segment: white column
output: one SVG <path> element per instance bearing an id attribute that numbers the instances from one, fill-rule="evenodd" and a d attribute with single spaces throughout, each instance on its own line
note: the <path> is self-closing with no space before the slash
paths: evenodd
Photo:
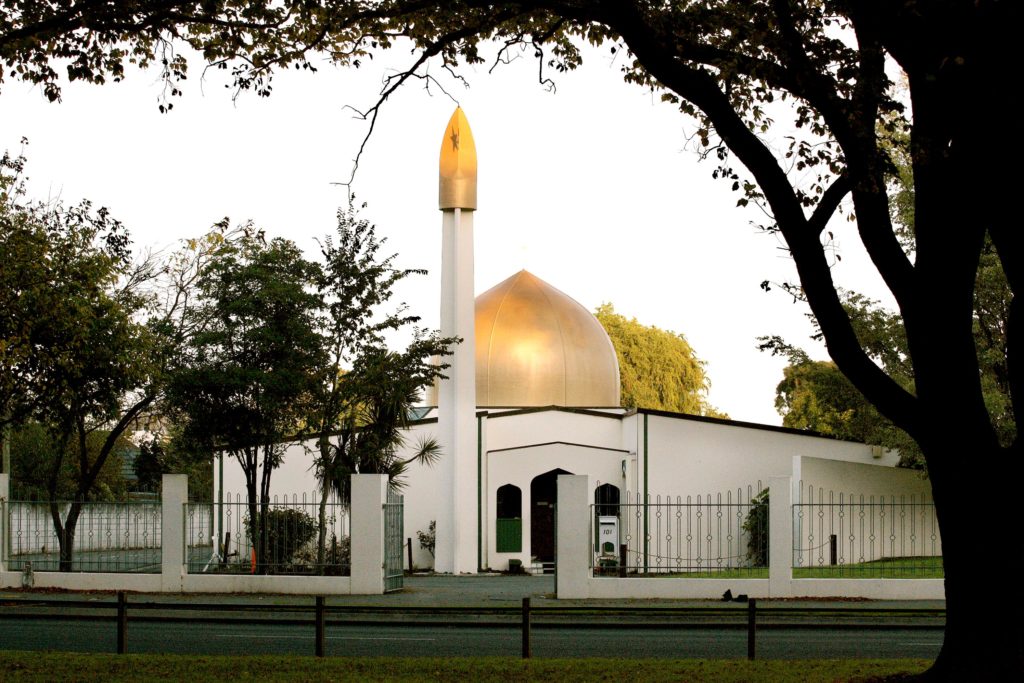
<path id="1" fill-rule="evenodd" d="M 184 504 L 188 502 L 188 475 L 178 474 L 164 474 L 162 478 L 161 553 L 162 557 L 161 588 L 164 592 L 179 592 L 183 590 L 183 579 L 185 571 L 185 553 L 186 537 Z"/>
<path id="2" fill-rule="evenodd" d="M 10 499 L 10 475 L 5 472 L 0 474 L 0 572 L 6 571 L 6 565 L 5 558 L 10 547 L 9 531 L 7 525 L 9 511 L 6 506 Z"/>
<path id="3" fill-rule="evenodd" d="M 351 476 L 350 562 L 351 594 L 382 594 L 384 590 L 384 555 L 385 517 L 384 506 L 387 500 L 388 479 L 386 475 L 376 474 L 359 474 Z"/>
<path id="4" fill-rule="evenodd" d="M 593 490 L 588 475 L 559 475 L 557 479 L 556 536 L 556 594 L 559 599 L 589 599 L 589 587 L 591 555 Z"/>
<path id="5" fill-rule="evenodd" d="M 772 598 L 789 597 L 792 591 L 793 522 L 792 517 L 792 478 L 787 476 L 769 476 L 768 480 L 769 494 L 769 591 Z"/>
<path id="6" fill-rule="evenodd" d="M 438 414 L 441 449 L 442 490 L 438 492 L 440 503 L 437 522 L 435 557 L 435 571 L 451 573 L 474 573 L 478 570 L 477 505 L 477 459 L 475 363 L 475 313 L 473 255 L 473 212 L 456 208 L 443 211 L 441 319 L 441 335 L 461 337 L 462 341 L 446 359 L 451 365 L 445 373 L 448 377 L 440 385 Z"/>

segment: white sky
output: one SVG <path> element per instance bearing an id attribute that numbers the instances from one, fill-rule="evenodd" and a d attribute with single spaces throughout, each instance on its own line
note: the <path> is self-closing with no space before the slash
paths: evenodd
<path id="1" fill-rule="evenodd" d="M 822 359 L 826 351 L 810 341 L 805 309 L 776 288 L 764 294 L 758 283 L 796 279 L 794 266 L 776 238 L 758 233 L 750 223 L 762 219 L 757 209 L 739 209 L 727 183 L 711 179 L 713 161 L 700 162 L 685 140 L 695 124 L 638 87 L 625 85 L 605 52 L 589 51 L 579 72 L 555 76 L 559 89 L 552 95 L 536 83 L 536 62 L 523 59 L 488 75 L 485 68 L 467 71 L 472 88 L 445 83 L 468 115 L 479 157 L 479 200 L 475 221 L 477 294 L 525 267 L 592 310 L 606 300 L 625 316 L 685 334 L 712 378 L 711 403 L 734 419 L 779 424 L 773 396 L 785 362 L 756 350 L 756 336 L 779 333 Z M 0 148 L 16 152 L 22 135 L 29 139 L 27 172 L 32 198 L 59 197 L 69 204 L 87 197 L 127 224 L 136 246 L 161 247 L 204 232 L 218 218 L 251 219 L 270 235 L 291 238 L 314 255 L 314 238 L 331 232 L 346 190 L 331 183 L 347 180 L 366 125 L 343 106 L 365 108 L 375 100 L 382 74 L 409 61 L 407 52 L 392 51 L 357 71 L 324 67 L 316 74 L 292 71 L 276 77 L 270 99 L 244 94 L 234 104 L 219 71 L 201 82 L 198 62 L 171 114 L 157 112 L 158 83 L 153 73 L 132 73 L 126 83 L 94 86 L 66 85 L 62 104 L 49 104 L 38 89 L 7 80 L 0 95 Z M 428 327 L 437 327 L 439 315 L 441 215 L 437 207 L 437 164 L 442 135 L 455 103 L 435 89 L 425 93 L 420 82 L 411 82 L 385 105 L 360 166 L 354 190 L 402 266 L 429 268 L 430 275 L 406 282 L 398 294 Z M 860 246 L 853 224 L 838 221 L 833 228 L 843 258 L 833 275 L 843 285 L 881 299 L 883 291 Z"/>

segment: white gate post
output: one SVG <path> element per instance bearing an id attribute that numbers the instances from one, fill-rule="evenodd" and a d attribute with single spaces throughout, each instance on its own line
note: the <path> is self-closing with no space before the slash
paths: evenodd
<path id="1" fill-rule="evenodd" d="M 593 490 L 590 485 L 590 478 L 586 475 L 559 475 L 557 479 L 556 538 L 556 596 L 560 599 L 584 599 L 589 597 L 589 587 L 588 582 L 591 577 L 591 547 L 593 531 L 591 527 L 591 505 L 593 501 Z"/>
<path id="2" fill-rule="evenodd" d="M 181 474 L 164 474 L 162 478 L 161 551 L 162 560 L 161 579 L 161 590 L 165 592 L 179 592 L 183 590 L 183 580 L 185 565 L 186 532 L 185 525 L 185 511 L 184 506 L 188 500 L 188 476 Z"/>
<path id="3" fill-rule="evenodd" d="M 5 558 L 10 545 L 9 532 L 7 528 L 9 512 L 7 503 L 8 504 L 10 497 L 9 491 L 10 475 L 6 473 L 0 473 L 0 572 L 6 571 L 6 563 Z"/>
<path id="4" fill-rule="evenodd" d="M 769 496 L 769 593 L 772 598 L 791 597 L 792 589 L 793 525 L 792 500 L 792 478 L 788 476 L 772 476 L 768 478 Z"/>
<path id="5" fill-rule="evenodd" d="M 384 556 L 385 516 L 384 507 L 387 501 L 388 479 L 384 474 L 357 474 L 351 476 L 350 545 L 350 573 L 352 594 L 384 594 Z"/>

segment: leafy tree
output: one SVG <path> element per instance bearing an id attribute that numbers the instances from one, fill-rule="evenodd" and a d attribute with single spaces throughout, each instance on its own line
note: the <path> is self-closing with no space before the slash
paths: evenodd
<path id="1" fill-rule="evenodd" d="M 615 50 L 624 79 L 653 91 L 698 121 L 695 139 L 716 163 L 715 173 L 739 192 L 738 205 L 758 204 L 768 217 L 763 227 L 784 239 L 833 361 L 870 402 L 919 444 L 928 466 L 943 542 L 947 608 L 946 639 L 931 672 L 932 677 L 1015 679 L 1024 671 L 1024 624 L 1003 625 L 986 596 L 975 549 L 1005 547 L 998 524 L 976 526 L 959 508 L 965 492 L 989 491 L 992 468 L 1006 469 L 1020 461 L 1021 440 L 1003 443 L 984 394 L 974 331 L 974 293 L 987 232 L 1013 295 L 1024 274 L 1010 208 L 1016 174 L 1003 172 L 1006 149 L 983 140 L 981 131 L 1015 131 L 1013 88 L 1006 87 L 1007 74 L 1016 62 L 1017 5 L 1004 0 L 874 1 L 761 0 L 672 3 L 542 0 L 509 3 L 396 0 L 375 4 L 341 0 L 331 3 L 269 2 L 67 3 L 23 1 L 6 4 L 0 15 L 0 57 L 7 66 L 6 75 L 40 84 L 53 99 L 59 97 L 55 57 L 68 67 L 68 77 L 96 82 L 123 77 L 125 63 L 151 61 L 162 68 L 172 96 L 186 64 L 166 47 L 175 40 L 189 43 L 209 63 L 231 69 L 236 87 L 270 94 L 270 73 L 285 66 L 308 66 L 310 54 L 321 50 L 337 63 L 356 66 L 375 50 L 411 42 L 416 50 L 410 69 L 387 80 L 380 103 L 433 58 L 449 70 L 483 62 L 489 45 L 495 44 L 499 63 L 517 48 L 536 56 L 542 68 L 565 72 L 582 64 L 581 41 Z M 832 277 L 828 225 L 849 197 L 858 234 L 900 311 L 914 383 L 913 392 L 875 363 L 861 343 Z M 888 178 L 894 156 L 879 131 L 902 119 L 909 129 L 915 213 L 913 257 L 902 248 L 892 218 Z M 1006 352 L 1012 415 L 1020 422 L 1019 317 L 1014 297 L 1008 307 Z M 992 519 L 1013 519 L 1013 497 L 1001 495 L 985 502 Z M 896 97 L 886 69 L 904 71 L 909 109 Z M 1014 546 L 1005 557 L 1011 566 L 1024 561 L 1024 550 Z M 965 454 L 992 467 L 963 467 Z"/>
<path id="2" fill-rule="evenodd" d="M 408 314 L 403 304 L 388 312 L 380 310 L 390 302 L 395 284 L 409 276 L 425 271 L 394 268 L 394 254 L 382 258 L 379 253 L 385 241 L 376 237 L 375 226 L 359 216 L 352 197 L 347 208 L 339 210 L 336 237 L 328 237 L 320 244 L 324 263 L 319 285 L 327 308 L 320 335 L 327 359 L 314 410 L 317 447 L 315 467 L 321 490 L 319 515 L 318 564 L 323 565 L 326 536 L 326 501 L 333 490 L 345 504 L 349 498 L 349 475 L 356 473 L 388 473 L 393 486 L 402 486 L 401 475 L 412 461 L 433 462 L 440 453 L 436 440 L 420 442 L 410 457 L 400 458 L 397 453 L 404 443 L 403 430 L 408 426 L 410 413 L 422 388 L 431 385 L 447 365 L 432 364 L 429 358 L 446 354 L 448 346 L 457 341 L 414 330 L 414 340 L 403 353 L 388 352 L 384 344 L 384 333 L 413 326 L 420 318 Z"/>
<path id="3" fill-rule="evenodd" d="M 0 216 L 0 301 L 0 414 L 13 426 L 32 420 L 50 432 L 46 495 L 60 548 L 60 570 L 70 570 L 77 523 L 84 504 L 103 489 L 97 484 L 108 460 L 123 447 L 122 436 L 136 415 L 155 400 L 158 368 L 155 336 L 139 319 L 146 314 L 149 302 L 142 288 L 152 274 L 152 263 L 132 263 L 126 230 L 103 209 L 94 210 L 88 201 L 73 207 L 25 202 L 21 174 L 25 160 L 5 155 L 0 166 L 3 192 Z M 73 501 L 63 516 L 59 499 Z"/>
<path id="4" fill-rule="evenodd" d="M 606 303 L 596 308 L 595 315 L 608 334 L 616 350 L 620 373 L 622 406 L 628 408 L 647 408 L 714 417 L 728 417 L 711 407 L 706 398 L 711 383 L 704 370 L 705 363 L 697 357 L 684 335 L 639 323 L 635 318 L 629 319 L 615 311 L 612 304 Z"/>
<path id="5" fill-rule="evenodd" d="M 151 438 L 143 440 L 139 445 L 134 464 L 138 490 L 157 493 L 161 491 L 163 474 L 186 474 L 189 482 L 189 499 L 195 501 L 208 502 L 212 500 L 213 486 L 213 465 L 214 453 L 196 444 L 190 444 L 186 442 L 181 429 L 174 427 L 168 435 L 155 435 Z"/>
<path id="6" fill-rule="evenodd" d="M 813 361 L 805 357 L 784 368 L 784 377 L 776 389 L 776 408 L 783 417 L 783 426 L 808 430 L 845 439 L 880 445 L 899 450 L 901 466 L 920 468 L 923 464 L 917 444 L 904 432 L 880 414 L 831 361 Z"/>
<path id="7" fill-rule="evenodd" d="M 58 443 L 51 428 L 36 422 L 28 422 L 15 427 L 11 432 L 13 473 L 11 484 L 12 499 L 27 501 L 48 500 L 48 483 L 54 469 Z M 127 484 L 122 471 L 123 463 L 127 454 L 133 447 L 129 440 L 122 436 L 111 450 L 89 490 L 89 499 L 107 502 L 123 500 L 127 492 Z M 72 501 L 79 488 L 80 471 L 76 468 L 77 453 L 71 452 L 69 457 L 61 458 L 56 494 L 57 501 Z M 103 429 L 87 434 L 87 462 L 94 463 L 108 435 Z"/>
<path id="8" fill-rule="evenodd" d="M 266 242 L 262 233 L 250 230 L 210 259 L 198 280 L 198 316 L 203 323 L 190 339 L 185 359 L 172 375 L 167 402 L 182 425 L 184 437 L 208 453 L 220 447 L 237 460 L 245 475 L 250 537 L 256 547 L 259 571 L 267 570 L 271 472 L 281 463 L 286 440 L 302 430 L 316 387 L 316 374 L 324 361 L 316 328 L 320 299 L 309 287 L 319 274 L 316 265 L 305 260 L 293 242 L 281 239 Z"/>

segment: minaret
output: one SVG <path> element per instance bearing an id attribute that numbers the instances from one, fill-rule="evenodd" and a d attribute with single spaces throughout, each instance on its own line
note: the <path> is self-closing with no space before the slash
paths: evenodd
<path id="1" fill-rule="evenodd" d="M 456 108 L 447 125 L 441 147 L 440 160 L 439 206 L 443 213 L 442 227 L 441 334 L 446 337 L 457 336 L 463 340 L 446 360 L 452 366 L 444 373 L 449 377 L 440 384 L 438 413 L 441 448 L 442 488 L 438 493 L 440 504 L 436 528 L 435 571 L 455 573 L 476 572 L 478 568 L 477 501 L 477 454 L 475 369 L 473 216 L 477 198 L 477 163 L 475 145 L 468 122 L 461 108 Z"/>

